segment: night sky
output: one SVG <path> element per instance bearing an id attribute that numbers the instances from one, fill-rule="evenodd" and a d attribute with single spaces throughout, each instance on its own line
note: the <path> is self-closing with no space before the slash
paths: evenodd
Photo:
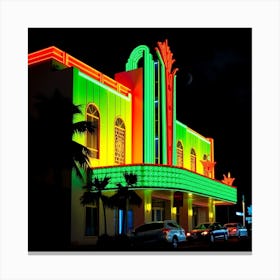
<path id="1" fill-rule="evenodd" d="M 251 28 L 131 28 L 109 28 L 43 29 L 28 29 L 28 52 L 33 52 L 53 45 L 59 48 L 103 73 L 113 78 L 115 73 L 124 71 L 127 60 L 133 49 L 139 45 L 148 45 L 154 58 L 156 58 L 154 49 L 159 41 L 163 42 L 167 38 L 175 62 L 172 68 L 179 68 L 177 75 L 177 119 L 204 136 L 214 138 L 214 147 L 216 166 L 216 179 L 220 180 L 230 172 L 235 179 L 234 183 L 238 188 L 238 204 L 241 208 L 241 197 L 244 193 L 247 206 L 251 204 L 252 164 L 252 95 L 251 91 L 252 69 L 252 63 Z"/>

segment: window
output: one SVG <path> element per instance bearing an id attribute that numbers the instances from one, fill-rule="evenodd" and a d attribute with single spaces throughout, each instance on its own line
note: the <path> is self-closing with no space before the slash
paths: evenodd
<path id="1" fill-rule="evenodd" d="M 170 227 L 176 228 L 180 228 L 179 225 L 171 222 L 170 222 L 166 224 Z"/>
<path id="2" fill-rule="evenodd" d="M 85 209 L 86 213 L 85 222 L 85 235 L 88 236 L 98 236 L 98 219 L 97 208 L 95 207 L 86 207 Z"/>
<path id="3" fill-rule="evenodd" d="M 191 170 L 195 172 L 196 172 L 196 154 L 194 149 L 192 147 L 191 152 Z"/>
<path id="4" fill-rule="evenodd" d="M 152 221 L 160 221 L 164 220 L 164 210 L 163 208 L 155 207 L 152 210 Z"/>
<path id="5" fill-rule="evenodd" d="M 177 145 L 177 166 L 183 167 L 183 146 L 180 140 L 179 142 L 178 140 Z"/>
<path id="6" fill-rule="evenodd" d="M 100 126 L 99 124 L 100 122 L 99 113 L 95 105 L 91 104 L 89 104 L 87 108 L 87 113 L 86 120 L 92 122 L 94 126 L 94 132 L 92 133 L 87 133 L 87 148 L 91 151 L 91 155 L 90 156 L 94 158 L 99 158 L 99 130 Z"/>
<path id="7" fill-rule="evenodd" d="M 125 125 L 123 121 L 119 118 L 118 118 L 115 123 L 115 163 L 120 164 L 124 164 L 125 162 Z"/>
<path id="8" fill-rule="evenodd" d="M 165 219 L 165 214 L 166 202 L 165 200 L 157 199 L 152 199 L 152 221 L 161 221 Z"/>

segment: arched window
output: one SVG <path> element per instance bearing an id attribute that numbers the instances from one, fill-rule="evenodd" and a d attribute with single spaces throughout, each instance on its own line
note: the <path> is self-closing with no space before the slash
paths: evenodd
<path id="1" fill-rule="evenodd" d="M 191 170 L 195 172 L 196 172 L 196 153 L 194 149 L 192 147 L 191 152 Z"/>
<path id="2" fill-rule="evenodd" d="M 92 122 L 94 127 L 94 132 L 92 133 L 87 133 L 87 148 L 91 151 L 91 155 L 90 156 L 94 158 L 99 158 L 99 139 L 100 121 L 99 112 L 95 105 L 91 104 L 89 104 L 87 108 L 86 116 L 86 120 Z"/>
<path id="3" fill-rule="evenodd" d="M 178 141 L 177 144 L 177 166 L 183 167 L 183 146 L 181 141 Z"/>
<path id="4" fill-rule="evenodd" d="M 122 119 L 118 118 L 117 118 L 115 122 L 115 163 L 120 164 L 124 164 L 125 162 L 125 125 Z"/>

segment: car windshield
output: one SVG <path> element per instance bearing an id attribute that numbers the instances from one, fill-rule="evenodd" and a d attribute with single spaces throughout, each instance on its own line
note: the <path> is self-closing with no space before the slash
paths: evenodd
<path id="1" fill-rule="evenodd" d="M 194 229 L 207 229 L 209 227 L 210 223 L 205 223 L 197 225 Z"/>

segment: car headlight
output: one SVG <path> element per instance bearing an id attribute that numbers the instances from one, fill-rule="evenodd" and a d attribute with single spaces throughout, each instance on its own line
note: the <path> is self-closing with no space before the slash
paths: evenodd
<path id="1" fill-rule="evenodd" d="M 200 234 L 204 236 L 208 234 L 210 232 L 206 231 L 204 231 Z"/>

